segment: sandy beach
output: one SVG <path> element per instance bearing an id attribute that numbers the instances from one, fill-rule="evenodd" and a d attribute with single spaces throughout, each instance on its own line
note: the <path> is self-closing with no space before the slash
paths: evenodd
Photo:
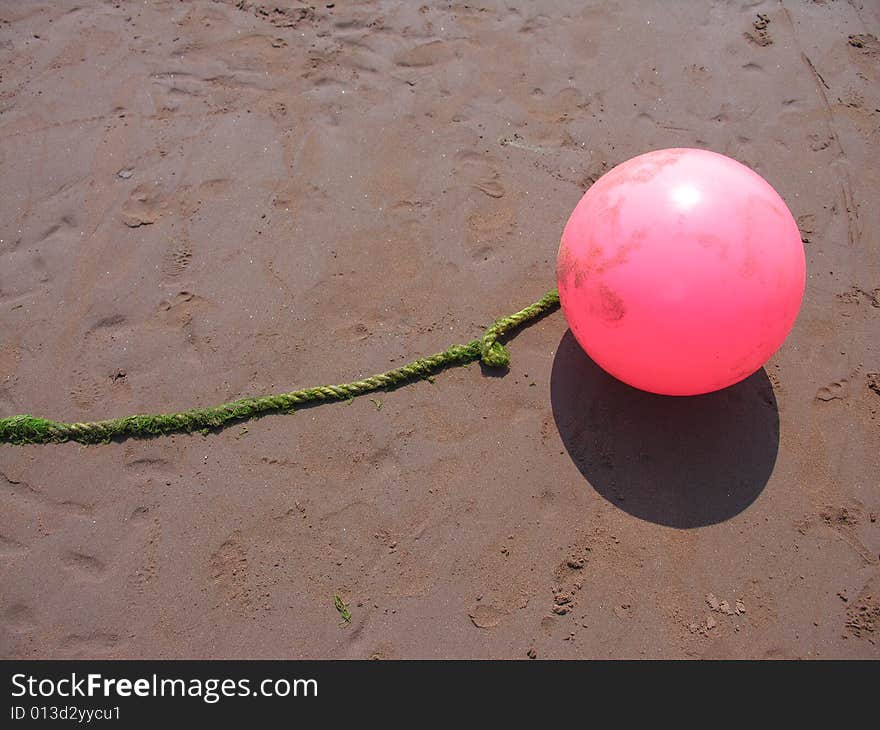
<path id="1" fill-rule="evenodd" d="M 694 2 L 342 2 L 0 1 L 0 416 L 25 413 L 71 422 L 177 410 L 367 376 L 476 337 L 495 319 L 530 303 L 556 285 L 556 253 L 563 227 L 583 192 L 605 171 L 636 154 L 665 147 L 701 147 L 729 155 L 762 174 L 786 201 L 804 238 L 807 290 L 793 332 L 763 370 L 727 390 L 688 399 L 650 395 L 616 382 L 585 357 L 558 311 L 512 337 L 510 371 L 498 374 L 473 364 L 391 392 L 250 421 L 221 431 L 98 445 L 0 446 L 0 658 L 880 658 L 880 207 L 880 6 L 867 0 Z M 336 595 L 350 607 L 351 623 L 340 622 Z"/>

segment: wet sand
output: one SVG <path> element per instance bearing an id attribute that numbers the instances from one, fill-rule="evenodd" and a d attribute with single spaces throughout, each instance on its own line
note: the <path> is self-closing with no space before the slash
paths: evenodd
<path id="1" fill-rule="evenodd" d="M 495 378 L 475 364 L 390 393 L 253 421 L 218 433 L 88 446 L 0 447 L 0 654 L 4 657 L 564 658 L 587 657 L 876 657 L 880 611 L 880 355 L 880 211 L 880 8 L 869 2 L 603 3 L 336 3 L 311 7 L 259 2 L 5 2 L 0 16 L 0 416 L 24 412 L 70 421 L 210 405 L 235 398 L 357 378 L 471 339 L 495 318 L 535 300 L 555 284 L 555 254 L 562 228 L 585 188 L 609 167 L 651 148 L 708 147 L 750 165 L 773 184 L 792 209 L 804 238 L 809 273 L 803 308 L 790 338 L 762 371 L 724 392 L 693 399 L 662 399 L 621 386 L 585 358 L 557 312 L 512 339 L 510 371 Z M 340 626 L 335 594 L 350 606 L 352 623 Z"/>

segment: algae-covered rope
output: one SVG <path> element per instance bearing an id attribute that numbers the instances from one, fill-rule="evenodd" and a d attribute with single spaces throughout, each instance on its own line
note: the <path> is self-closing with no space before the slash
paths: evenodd
<path id="1" fill-rule="evenodd" d="M 479 360 L 488 367 L 503 367 L 509 364 L 509 353 L 499 340 L 522 325 L 554 310 L 559 304 L 559 293 L 554 289 L 534 303 L 515 313 L 497 320 L 487 329 L 482 337 L 461 345 L 454 345 L 442 352 L 416 360 L 404 366 L 351 383 L 314 387 L 281 394 L 241 399 L 214 407 L 197 409 L 172 414 L 138 415 L 87 423 L 62 423 L 26 415 L 17 415 L 0 419 L 0 442 L 19 445 L 54 443 L 74 441 L 86 444 L 106 443 L 114 439 L 133 437 L 147 438 L 179 432 L 189 432 L 218 428 L 262 414 L 293 411 L 296 407 L 323 401 L 343 401 L 377 390 L 393 388 L 410 381 L 424 378 L 448 367 L 462 365 Z"/>

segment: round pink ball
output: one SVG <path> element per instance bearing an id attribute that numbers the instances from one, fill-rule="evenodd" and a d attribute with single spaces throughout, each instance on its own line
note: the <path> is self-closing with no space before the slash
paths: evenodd
<path id="1" fill-rule="evenodd" d="M 796 319 L 805 287 L 805 257 L 799 230 L 786 204 L 763 177 L 731 158 L 705 150 L 680 148 L 654 151 L 632 158 L 604 174 L 583 196 L 566 224 L 558 254 L 558 285 L 563 312 L 577 341 L 590 357 L 607 372 L 635 388 L 666 395 L 694 395 L 722 389 L 744 379 L 762 367 L 783 342 Z"/>

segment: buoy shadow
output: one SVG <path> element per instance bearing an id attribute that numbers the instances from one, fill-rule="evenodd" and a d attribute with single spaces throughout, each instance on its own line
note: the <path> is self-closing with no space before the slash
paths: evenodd
<path id="1" fill-rule="evenodd" d="M 690 528 L 719 523 L 742 512 L 756 499 L 766 485 L 775 464 L 779 441 L 779 418 L 774 391 L 764 369 L 737 384 L 719 392 L 695 397 L 659 396 L 631 388 L 604 372 L 584 353 L 568 330 L 558 346 L 551 374 L 551 401 L 556 425 L 570 457 L 591 486 L 606 499 L 628 513 L 653 523 L 679 528 Z"/>

